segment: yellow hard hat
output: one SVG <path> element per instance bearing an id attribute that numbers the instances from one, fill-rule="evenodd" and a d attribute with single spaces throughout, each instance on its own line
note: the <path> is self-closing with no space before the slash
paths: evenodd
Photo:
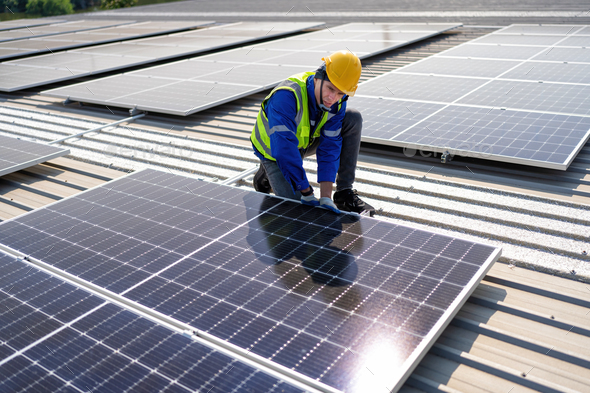
<path id="1" fill-rule="evenodd" d="M 355 94 L 361 74 L 362 68 L 360 60 L 355 54 L 347 50 L 342 50 L 334 53 L 329 56 L 321 59 L 325 62 L 326 71 L 329 81 L 341 91 L 351 97 Z"/>

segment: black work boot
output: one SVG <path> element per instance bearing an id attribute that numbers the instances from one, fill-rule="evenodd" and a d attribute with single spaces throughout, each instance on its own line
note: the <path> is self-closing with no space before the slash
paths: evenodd
<path id="1" fill-rule="evenodd" d="M 345 211 L 355 212 L 361 214 L 368 214 L 372 217 L 375 213 L 375 209 L 370 205 L 361 200 L 356 190 L 346 189 L 347 190 L 337 191 L 334 195 L 333 200 L 339 209 Z"/>
<path id="2" fill-rule="evenodd" d="M 261 164 L 258 170 L 253 179 L 253 185 L 256 191 L 268 194 L 273 191 L 272 189 L 264 168 Z"/>

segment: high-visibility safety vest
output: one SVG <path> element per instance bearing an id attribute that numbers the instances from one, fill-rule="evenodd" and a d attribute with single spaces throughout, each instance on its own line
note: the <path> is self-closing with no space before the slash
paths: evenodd
<path id="1" fill-rule="evenodd" d="M 286 126 L 280 125 L 270 128 L 265 111 L 266 104 L 275 92 L 279 90 L 288 90 L 293 92 L 296 98 L 297 106 L 297 112 L 294 120 L 297 126 L 296 135 L 298 142 L 298 149 L 303 149 L 308 147 L 311 139 L 319 137 L 321 129 L 329 119 L 336 114 L 325 112 L 316 127 L 313 136 L 310 136 L 311 128 L 309 116 L 308 95 L 306 83 L 308 77 L 316 74 L 313 72 L 306 72 L 291 76 L 276 87 L 271 92 L 263 101 L 258 115 L 257 120 L 251 135 L 251 141 L 258 151 L 266 158 L 275 161 L 277 160 L 271 156 L 270 137 L 274 132 L 289 131 Z M 338 112 L 341 108 L 342 102 L 338 103 Z"/>

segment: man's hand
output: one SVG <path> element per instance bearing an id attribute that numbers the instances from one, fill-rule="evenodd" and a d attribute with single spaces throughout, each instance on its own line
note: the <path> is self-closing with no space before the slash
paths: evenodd
<path id="1" fill-rule="evenodd" d="M 321 197 L 319 201 L 319 205 L 322 207 L 332 211 L 337 214 L 341 214 L 341 212 L 336 206 L 332 200 L 331 198 L 325 197 Z"/>
<path id="2" fill-rule="evenodd" d="M 320 201 L 312 194 L 313 195 L 305 196 L 301 196 L 301 203 L 306 205 L 313 206 L 320 206 Z"/>

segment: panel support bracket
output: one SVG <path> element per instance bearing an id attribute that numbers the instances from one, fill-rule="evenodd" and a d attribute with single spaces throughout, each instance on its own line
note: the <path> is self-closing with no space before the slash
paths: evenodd
<path id="1" fill-rule="evenodd" d="M 129 110 L 130 116 L 135 116 L 141 114 L 147 114 L 147 112 L 143 111 L 137 109 L 137 107 L 135 107 Z"/>
<path id="2" fill-rule="evenodd" d="M 451 161 L 453 159 L 454 155 L 450 153 L 448 152 L 450 151 L 445 151 L 441 156 L 441 163 L 447 163 Z"/>

